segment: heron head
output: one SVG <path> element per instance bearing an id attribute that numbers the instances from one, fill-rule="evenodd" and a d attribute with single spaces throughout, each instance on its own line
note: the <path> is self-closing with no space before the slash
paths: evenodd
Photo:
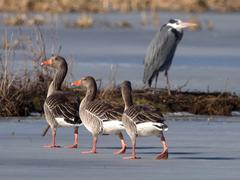
<path id="1" fill-rule="evenodd" d="M 184 22 L 178 19 L 170 19 L 168 23 L 167 22 L 167 26 L 169 26 L 177 30 L 177 31 L 181 31 L 185 28 L 197 26 L 197 24 L 189 22 Z"/>

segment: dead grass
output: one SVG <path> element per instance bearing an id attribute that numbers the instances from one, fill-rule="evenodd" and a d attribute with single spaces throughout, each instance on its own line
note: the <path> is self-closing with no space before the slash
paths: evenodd
<path id="1" fill-rule="evenodd" d="M 11 46 L 12 42 L 17 39 L 22 39 L 17 37 L 16 39 L 11 34 L 10 38 L 6 32 L 4 38 L 5 44 L 10 44 L 2 47 L 4 53 L 0 57 L 0 116 L 17 116 L 28 115 L 32 111 L 42 111 L 42 105 L 46 95 L 46 90 L 50 79 L 50 73 L 44 73 L 39 67 L 40 62 L 45 58 L 45 44 L 40 31 L 36 28 L 33 40 L 29 36 L 29 40 L 23 41 L 20 43 L 30 55 L 31 57 L 33 68 L 32 70 L 28 69 L 25 69 L 21 72 L 14 71 L 14 55 L 16 50 L 15 46 Z M 21 63 L 24 64 L 24 62 Z"/>
<path id="2" fill-rule="evenodd" d="M 145 104 L 153 106 L 153 107 L 161 109 L 161 111 L 166 112 L 187 112 L 195 114 L 208 115 L 231 115 L 231 111 L 240 111 L 240 99 L 238 96 L 228 93 L 215 92 L 211 93 L 201 92 L 183 92 L 175 91 L 172 96 L 169 96 L 166 91 L 159 91 L 155 93 L 151 90 L 134 90 L 133 94 L 134 98 L 134 104 Z M 107 92 L 100 92 L 99 98 L 105 99 L 121 106 L 123 106 L 123 102 L 121 96 L 120 89 L 114 89 Z"/>
<path id="3" fill-rule="evenodd" d="M 160 10 L 181 11 L 194 12 L 209 11 L 207 10 L 224 12 L 229 11 L 236 11 L 236 12 L 240 10 L 240 2 L 237 0 L 183 0 L 170 0 L 166 1 L 160 0 L 50 0 L 52 1 L 46 0 L 21 0 L 21 4 L 18 0 L 0 0 L 0 11 L 23 12 L 52 12 L 56 13 L 65 12 L 92 12 L 96 13 L 113 11 L 117 11 L 124 12 L 133 11 L 151 10 L 153 11 Z"/>
<path id="4" fill-rule="evenodd" d="M 85 15 L 81 15 L 75 20 L 74 25 L 74 27 L 87 28 L 88 28 L 92 27 L 94 22 L 92 17 L 89 15 L 87 15 L 83 14 Z"/>
<path id="5" fill-rule="evenodd" d="M 48 22 L 47 18 L 40 14 L 30 15 L 28 15 L 24 13 L 21 13 L 17 14 L 9 14 L 5 16 L 3 20 L 3 24 L 9 26 L 36 26 L 43 25 L 49 23 L 49 20 Z"/>
<path id="6" fill-rule="evenodd" d="M 20 30 L 17 34 L 11 34 L 5 33 L 4 36 L 1 48 L 2 53 L 0 55 L 0 116 L 25 116 L 30 115 L 31 112 L 36 112 L 43 113 L 43 106 L 47 93 L 48 87 L 52 79 L 54 72 L 47 68 L 40 66 L 41 62 L 46 59 L 46 50 L 44 36 L 42 32 L 39 27 L 35 27 L 32 33 L 28 33 L 30 32 L 25 33 Z M 25 52 L 24 56 L 27 59 L 19 59 L 14 55 L 18 52 L 15 52 L 21 48 L 21 52 Z M 16 61 L 22 65 L 19 71 L 19 66 L 15 68 Z M 25 66 L 26 61 L 31 61 L 27 64 L 32 66 L 30 69 L 29 66 Z M 70 62 L 69 65 L 70 75 L 71 73 L 72 64 Z M 64 89 L 69 90 L 64 83 Z M 60 53 L 61 47 L 59 49 L 56 54 Z M 53 44 L 52 47 L 55 45 L 57 44 Z"/>

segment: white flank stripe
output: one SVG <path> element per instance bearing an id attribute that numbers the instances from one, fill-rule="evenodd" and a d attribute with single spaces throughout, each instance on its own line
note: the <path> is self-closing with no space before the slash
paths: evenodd
<path id="1" fill-rule="evenodd" d="M 66 127 L 72 127 L 81 126 L 81 124 L 74 124 L 68 123 L 63 119 L 65 118 L 55 118 L 55 119 L 59 125 L 59 126 Z M 70 120 L 75 121 L 73 119 Z"/>
<path id="2" fill-rule="evenodd" d="M 160 123 L 146 122 L 147 123 L 143 123 L 137 124 L 137 131 L 139 136 L 151 136 L 158 135 L 160 131 L 163 131 L 163 129 L 161 129 L 153 125 L 157 125 L 161 127 L 164 124 Z"/>
<path id="3" fill-rule="evenodd" d="M 125 130 L 125 129 L 121 121 L 115 120 L 110 120 L 112 121 L 107 121 L 103 122 L 103 125 L 104 133 L 113 134 L 114 134 L 121 131 Z"/>

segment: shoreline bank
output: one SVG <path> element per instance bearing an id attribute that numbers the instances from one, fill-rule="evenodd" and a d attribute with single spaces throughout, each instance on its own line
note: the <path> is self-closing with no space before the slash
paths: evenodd
<path id="1" fill-rule="evenodd" d="M 148 1 L 150 0 L 89 0 L 91 1 L 83 0 L 51 0 L 53 1 L 43 0 L 38 1 L 32 0 L 24 0 L 20 3 L 16 0 L 0 0 L 0 11 L 3 12 L 50 12 L 54 13 L 69 12 L 92 12 L 96 13 L 109 12 L 120 12 L 143 11 L 147 10 L 156 11 L 173 11 L 196 12 L 204 12 L 208 11 L 227 12 L 236 12 L 240 10 L 240 2 L 235 0 L 230 0 L 226 1 L 222 0 L 170 0 L 166 1 L 154 0 Z"/>

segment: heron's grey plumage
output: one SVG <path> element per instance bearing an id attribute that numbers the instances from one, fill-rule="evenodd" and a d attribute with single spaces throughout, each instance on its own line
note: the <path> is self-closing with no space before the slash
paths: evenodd
<path id="1" fill-rule="evenodd" d="M 151 87 L 152 82 L 155 77 L 157 82 L 158 73 L 163 71 L 167 72 L 171 66 L 173 57 L 178 44 L 182 38 L 183 34 L 183 31 L 179 31 L 170 26 L 166 24 L 161 27 L 160 31 L 158 31 L 152 40 L 147 50 L 144 61 L 144 66 L 145 64 L 144 71 L 143 80 L 144 84 L 148 84 L 149 87 Z"/>

